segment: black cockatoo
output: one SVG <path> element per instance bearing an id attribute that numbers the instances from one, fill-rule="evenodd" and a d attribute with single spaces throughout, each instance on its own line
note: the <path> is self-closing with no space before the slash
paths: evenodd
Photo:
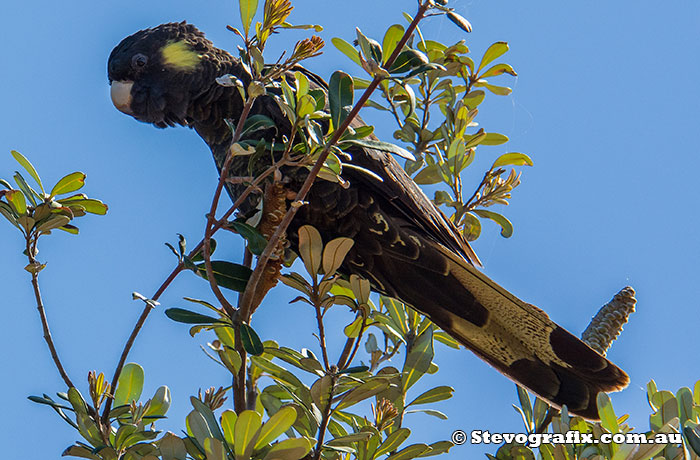
<path id="1" fill-rule="evenodd" d="M 376 177 L 358 169 L 345 168 L 342 175 L 350 184 L 345 188 L 334 182 L 317 180 L 288 230 L 289 238 L 294 250 L 297 229 L 306 223 L 316 226 L 325 241 L 338 237 L 350 237 L 355 243 L 339 271 L 344 274 L 357 274 L 371 281 L 373 289 L 401 300 L 417 309 L 479 357 L 516 382 L 557 406 L 566 405 L 571 412 L 592 419 L 597 419 L 596 393 L 620 390 L 628 384 L 629 379 L 626 373 L 554 322 L 541 310 L 518 299 L 475 268 L 473 251 L 454 226 L 431 202 L 391 155 L 381 151 L 358 147 L 349 151 L 355 165 L 373 172 Z M 162 127 L 181 125 L 193 128 L 209 146 L 220 169 L 231 142 L 231 130 L 224 119 L 238 121 L 244 104 L 237 88 L 220 86 L 215 79 L 226 74 L 235 75 L 247 86 L 251 78 L 239 61 L 226 51 L 217 48 L 193 25 L 183 22 L 165 24 L 138 32 L 124 39 L 110 54 L 108 65 L 112 101 L 118 109 L 140 121 Z M 278 124 L 278 129 L 265 131 L 261 136 L 289 135 L 289 123 L 271 96 L 262 96 L 256 100 L 251 113 L 265 114 Z M 288 171 L 287 186 L 292 192 L 300 185 L 308 170 Z M 243 163 L 234 164 L 232 175 L 249 176 L 247 157 Z M 326 83 L 309 72 L 311 84 L 324 89 Z M 234 197 L 240 191 L 233 187 L 228 190 Z"/>

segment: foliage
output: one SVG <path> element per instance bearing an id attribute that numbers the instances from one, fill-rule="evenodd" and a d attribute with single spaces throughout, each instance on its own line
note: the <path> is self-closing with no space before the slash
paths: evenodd
<path id="1" fill-rule="evenodd" d="M 203 459 L 311 459 L 406 460 L 449 452 L 454 443 L 442 439 L 429 444 L 410 442 L 410 425 L 416 412 L 444 420 L 447 416 L 428 405 L 452 398 L 453 388 L 441 385 L 418 394 L 414 385 L 426 375 L 437 373 L 435 341 L 458 349 L 458 343 L 413 309 L 392 298 L 371 295 L 369 282 L 354 275 L 345 279 L 336 272 L 355 242 L 343 237 L 324 242 L 316 229 L 304 225 L 299 232 L 299 257 L 305 273 L 294 271 L 281 275 L 281 281 L 299 293 L 292 301 L 315 311 L 319 356 L 308 348 L 296 350 L 270 340 L 262 342 L 251 321 L 265 294 L 273 286 L 284 256 L 284 231 L 316 178 L 344 184 L 343 168 L 358 168 L 346 162 L 349 149 L 360 146 L 389 152 L 405 159 L 405 168 L 418 184 L 436 185 L 434 204 L 450 208 L 450 218 L 469 241 L 480 237 L 482 218 L 496 222 L 506 238 L 514 229 L 508 218 L 487 208 L 507 203 L 521 176 L 506 166 L 533 165 L 528 155 L 511 151 L 498 156 L 470 195 L 462 182 L 462 174 L 472 163 L 480 146 L 506 144 L 508 137 L 479 128 L 475 120 L 487 93 L 506 96 L 512 90 L 489 81 L 503 74 L 517 75 L 510 65 L 496 62 L 509 48 L 501 41 L 490 46 L 476 64 L 463 40 L 450 46 L 424 38 L 418 24 L 425 15 L 442 15 L 467 33 L 471 25 L 447 6 L 447 0 L 420 0 L 417 16 L 404 15 L 410 25 L 392 24 L 380 43 L 357 30 L 355 45 L 336 37 L 334 45 L 359 65 L 372 79 L 357 78 L 338 71 L 330 75 L 328 92 L 313 88 L 307 75 L 294 66 L 319 54 L 324 42 L 313 36 L 297 43 L 288 57 L 268 66 L 263 56 L 267 40 L 284 28 L 321 29 L 315 25 L 294 26 L 286 21 L 292 10 L 290 0 L 265 0 L 261 22 L 252 23 L 260 7 L 258 0 L 239 0 L 242 30 L 228 26 L 243 41 L 240 60 L 252 78 L 246 86 L 232 74 L 216 78 L 219 85 L 237 87 L 245 104 L 239 121 L 231 124 L 233 142 L 216 190 L 202 240 L 189 251 L 182 235 L 176 245 L 165 243 L 177 258 L 177 265 L 153 296 L 133 295 L 146 305 L 127 342 L 111 382 L 101 373 L 89 372 L 87 400 L 65 373 L 49 333 L 38 284 L 38 273 L 46 266 L 36 260 L 38 238 L 56 229 L 78 233 L 73 220 L 88 213 L 105 214 L 107 206 L 82 194 L 69 195 L 83 187 L 85 175 L 78 172 L 65 176 L 47 193 L 34 167 L 19 152 L 11 153 L 38 185 L 40 193 L 31 188 L 20 173 L 15 174 L 16 189 L 1 180 L 0 212 L 26 239 L 26 255 L 47 344 L 68 389 L 55 400 L 47 395 L 29 397 L 32 401 L 50 406 L 84 438 L 63 454 L 90 459 L 164 460 Z M 186 296 L 184 300 L 200 311 L 177 307 L 164 310 L 171 320 L 190 325 L 189 334 L 214 333 L 204 352 L 231 374 L 234 410 L 224 409 L 229 388 L 213 388 L 190 398 L 193 410 L 187 415 L 181 435 L 155 429 L 170 407 L 170 390 L 162 385 L 150 399 L 142 400 L 144 369 L 125 360 L 144 322 L 174 278 L 187 269 L 208 281 L 219 304 Z M 653 411 L 650 434 L 683 430 L 684 444 L 651 448 L 605 445 L 539 446 L 541 458 L 648 458 L 662 452 L 666 458 L 677 458 L 683 452 L 698 451 L 699 386 L 673 394 L 657 391 L 652 381 L 648 392 Z M 273 190 L 284 165 L 309 169 L 308 181 L 288 209 L 272 209 L 283 215 L 272 233 L 265 230 L 265 214 L 259 222 L 230 218 L 249 193 Z M 539 399 L 533 403 L 521 389 L 519 409 L 529 434 L 550 427 L 559 434 L 570 430 L 628 432 L 623 416 L 617 420 L 608 399 L 600 402 L 602 423 L 595 424 L 554 412 Z M 273 96 L 288 119 L 290 132 L 281 146 L 255 136 L 276 126 L 266 115 L 249 115 L 255 99 L 264 95 Z M 375 139 L 373 126 L 349 127 L 360 108 L 368 106 L 388 113 L 398 125 L 394 137 L 403 147 Z M 212 236 L 223 227 L 246 239 L 248 254 L 243 264 L 211 259 L 217 245 Z M 268 152 L 280 153 L 267 170 L 254 177 L 230 178 L 228 172 L 231 161 L 248 158 L 249 164 Z M 220 194 L 227 181 L 248 186 L 236 203 L 217 219 Z M 341 329 L 328 330 L 324 321 L 329 310 L 347 309 L 353 318 Z M 534 451 L 522 445 L 508 444 L 499 449 L 494 458 L 534 458 Z M 342 334 L 345 342 L 336 359 L 326 342 L 327 334 Z M 240 293 L 234 308 L 221 290 Z M 367 362 L 354 362 L 363 343 Z M 381 92 L 381 101 L 369 99 L 375 87 Z"/>

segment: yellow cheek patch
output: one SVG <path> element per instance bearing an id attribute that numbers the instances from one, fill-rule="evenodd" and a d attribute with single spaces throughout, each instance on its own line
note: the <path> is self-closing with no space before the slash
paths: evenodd
<path id="1" fill-rule="evenodd" d="M 201 55 L 191 49 L 189 45 L 184 41 L 177 41 L 166 44 L 161 50 L 163 61 L 168 65 L 176 68 L 180 70 L 191 70 L 195 68 L 201 59 Z"/>

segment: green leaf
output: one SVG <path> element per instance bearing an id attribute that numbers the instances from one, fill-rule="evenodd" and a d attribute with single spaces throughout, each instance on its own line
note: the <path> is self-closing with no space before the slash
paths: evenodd
<path id="1" fill-rule="evenodd" d="M 171 394 L 169 388 L 166 386 L 160 386 L 156 391 L 156 392 L 151 400 L 148 410 L 144 413 L 148 416 L 164 416 L 167 412 L 171 404 Z"/>
<path id="2" fill-rule="evenodd" d="M 507 64 L 496 64 L 485 71 L 479 78 L 489 78 L 487 77 L 502 75 L 503 73 L 507 73 L 513 76 L 517 76 L 517 74 L 511 66 Z"/>
<path id="3" fill-rule="evenodd" d="M 329 100 L 331 119 L 334 129 L 338 129 L 347 116 L 353 103 L 354 97 L 354 87 L 353 80 L 351 76 L 341 71 L 337 71 L 332 74 L 329 85 Z"/>
<path id="4" fill-rule="evenodd" d="M 119 378 L 114 400 L 114 406 L 120 406 L 125 404 L 129 404 L 133 401 L 138 401 L 142 392 L 144 380 L 144 371 L 142 367 L 135 363 L 128 363 L 123 368 Z"/>
<path id="5" fill-rule="evenodd" d="M 237 414 L 232 410 L 227 410 L 221 413 L 221 427 L 223 431 L 225 440 L 230 446 L 234 446 L 234 434 L 235 426 L 237 418 Z"/>
<path id="6" fill-rule="evenodd" d="M 394 24 L 388 28 L 384 36 L 382 43 L 382 49 L 385 60 L 389 58 L 393 52 L 403 35 L 405 30 L 403 26 L 398 24 Z"/>
<path id="7" fill-rule="evenodd" d="M 429 64 L 429 58 L 423 53 L 414 49 L 404 49 L 397 57 L 393 64 L 388 69 L 391 74 L 398 74 L 405 73 Z"/>
<path id="8" fill-rule="evenodd" d="M 405 414 L 412 413 L 425 413 L 425 414 L 433 416 L 442 420 L 447 420 L 448 418 L 445 414 L 439 411 L 431 409 L 416 409 L 412 410 L 408 410 L 404 412 Z"/>
<path id="9" fill-rule="evenodd" d="M 464 224 L 463 235 L 467 241 L 474 241 L 479 238 L 482 228 L 481 223 L 478 218 L 471 213 L 466 213 L 464 216 Z"/>
<path id="10" fill-rule="evenodd" d="M 417 457 L 422 455 L 430 450 L 430 446 L 426 444 L 413 444 L 389 456 L 386 460 L 409 460 Z"/>
<path id="11" fill-rule="evenodd" d="M 425 457 L 439 455 L 447 452 L 455 445 L 449 441 L 439 441 L 428 445 L 432 449 L 426 452 L 418 457 Z"/>
<path id="12" fill-rule="evenodd" d="M 256 114 L 248 117 L 244 123 L 243 129 L 241 134 L 241 138 L 244 139 L 251 134 L 261 130 L 265 130 L 271 128 L 276 128 L 276 124 L 272 119 L 265 115 L 260 114 Z"/>
<path id="13" fill-rule="evenodd" d="M 207 460 L 226 460 L 227 458 L 226 450 L 222 441 L 218 439 L 212 438 L 207 438 L 204 442 L 204 447 L 206 455 Z"/>
<path id="14" fill-rule="evenodd" d="M 258 5 L 258 0 L 239 0 L 239 8 L 241 20 L 245 33 L 247 38 L 249 30 L 253 19 L 256 13 Z"/>
<path id="15" fill-rule="evenodd" d="M 496 159 L 491 168 L 492 169 L 502 166 L 510 165 L 519 166 L 533 166 L 533 162 L 529 156 L 522 153 L 513 152 L 511 153 L 507 153 L 500 156 Z"/>
<path id="16" fill-rule="evenodd" d="M 307 438 L 304 437 L 298 438 L 287 439 L 273 445 L 266 455 L 263 460 L 298 460 L 304 457 L 311 449 L 313 445 L 312 441 Z"/>
<path id="17" fill-rule="evenodd" d="M 242 265 L 225 261 L 212 261 L 211 264 L 215 280 L 218 286 L 239 292 L 243 292 L 252 273 L 251 269 Z M 205 263 L 196 265 L 198 275 L 208 280 Z"/>
<path id="18" fill-rule="evenodd" d="M 494 94 L 502 96 L 506 96 L 512 94 L 512 89 L 508 87 L 504 87 L 500 86 L 492 85 L 483 80 L 479 80 L 475 85 L 476 86 L 484 87 L 490 91 Z"/>
<path id="19" fill-rule="evenodd" d="M 407 160 L 416 161 L 415 156 L 411 152 L 396 145 L 387 142 L 375 140 L 359 139 L 351 139 L 342 142 L 344 143 L 348 143 L 377 150 L 383 151 L 395 154 Z"/>
<path id="20" fill-rule="evenodd" d="M 618 433 L 620 430 L 610 398 L 606 393 L 600 392 L 597 396 L 597 401 L 598 413 L 601 419 L 600 424 L 611 433 L 614 434 Z"/>
<path id="21" fill-rule="evenodd" d="M 505 42 L 496 42 L 489 47 L 484 54 L 480 62 L 477 72 L 481 70 L 482 68 L 508 51 L 508 44 Z"/>
<path id="22" fill-rule="evenodd" d="M 423 185 L 430 185 L 438 183 L 442 181 L 442 176 L 440 172 L 440 168 L 438 164 L 433 164 L 425 167 L 421 170 L 418 173 L 413 179 L 416 184 Z"/>
<path id="23" fill-rule="evenodd" d="M 509 138 L 503 134 L 495 133 L 487 133 L 485 138 L 481 141 L 481 145 L 500 145 L 508 142 Z"/>
<path id="24" fill-rule="evenodd" d="M 459 27 L 459 28 L 468 33 L 472 32 L 472 27 L 470 23 L 465 18 L 458 14 L 451 11 L 447 13 L 447 18 Z"/>
<path id="25" fill-rule="evenodd" d="M 513 232 L 513 227 L 511 222 L 504 216 L 500 214 L 494 212 L 481 209 L 477 209 L 472 211 L 481 217 L 490 219 L 498 224 L 501 228 L 501 234 L 504 238 L 508 238 L 512 236 Z"/>
<path id="26" fill-rule="evenodd" d="M 344 333 L 347 337 L 352 338 L 358 337 L 362 329 L 363 319 L 362 315 L 358 315 L 349 325 L 344 328 Z"/>
<path id="27" fill-rule="evenodd" d="M 58 202 L 66 206 L 78 205 L 85 209 L 85 211 L 93 214 L 100 215 L 105 215 L 108 210 L 108 206 L 102 202 L 98 200 L 94 199 L 77 199 L 75 200 L 66 201 L 64 200 L 58 200 Z"/>
<path id="28" fill-rule="evenodd" d="M 516 384 L 516 387 L 520 404 L 520 411 L 523 418 L 524 423 L 528 432 L 535 428 L 533 416 L 533 410 L 530 398 L 527 390 Z"/>
<path id="29" fill-rule="evenodd" d="M 85 182 L 86 175 L 81 172 L 75 172 L 65 176 L 61 179 L 58 182 L 52 189 L 50 193 L 52 197 L 63 194 L 73 192 L 80 189 L 84 186 Z"/>
<path id="30" fill-rule="evenodd" d="M 433 332 L 432 328 L 428 328 L 425 332 L 416 338 L 406 357 L 402 372 L 402 391 L 404 393 L 424 374 L 428 371 L 434 355 L 433 342 Z"/>
<path id="31" fill-rule="evenodd" d="M 262 424 L 261 415 L 255 411 L 251 410 L 246 410 L 240 413 L 235 423 L 234 434 L 234 451 L 237 460 L 247 460 L 252 452 L 247 449 L 254 436 Z"/>
<path id="32" fill-rule="evenodd" d="M 27 211 L 27 206 L 25 198 L 23 193 L 19 190 L 10 190 L 5 193 L 5 197 L 10 205 L 11 205 L 15 213 L 21 216 L 25 215 Z"/>
<path id="33" fill-rule="evenodd" d="M 696 422 L 689 420 L 684 423 L 683 429 L 683 434 L 684 434 L 688 444 L 696 455 L 700 457 L 700 428 Z"/>
<path id="34" fill-rule="evenodd" d="M 213 436 L 203 416 L 198 411 L 194 410 L 186 416 L 186 425 L 188 434 L 194 437 L 200 445 L 203 445 L 205 440 L 208 438 L 212 438 Z"/>
<path id="35" fill-rule="evenodd" d="M 352 60 L 358 65 L 362 65 L 359 56 L 359 52 L 353 45 L 346 41 L 337 37 L 335 37 L 330 40 L 336 48 Z"/>
<path id="36" fill-rule="evenodd" d="M 341 410 L 374 396 L 388 388 L 389 382 L 385 380 L 370 380 L 365 382 L 351 390 L 344 396 L 340 403 L 336 406 L 335 410 Z"/>
<path id="37" fill-rule="evenodd" d="M 241 340 L 244 348 L 248 353 L 254 356 L 260 356 L 264 351 L 264 347 L 260 339 L 255 331 L 247 323 L 241 323 L 240 328 Z"/>
<path id="38" fill-rule="evenodd" d="M 183 460 L 187 457 L 187 453 L 185 445 L 182 439 L 171 433 L 167 433 L 159 442 L 159 450 L 163 460 Z"/>
<path id="39" fill-rule="evenodd" d="M 408 438 L 411 432 L 408 428 L 400 428 L 391 433 L 387 437 L 378 448 L 374 455 L 375 458 L 395 450 Z"/>
<path id="40" fill-rule="evenodd" d="M 406 407 L 413 405 L 426 404 L 440 401 L 448 399 L 452 397 L 454 390 L 452 387 L 446 386 L 439 386 L 425 392 L 416 398 L 410 403 Z"/>
<path id="41" fill-rule="evenodd" d="M 25 196 L 31 203 L 34 208 L 38 205 L 37 197 L 40 201 L 44 199 L 38 195 L 36 191 L 35 191 L 28 185 L 26 181 L 20 173 L 16 172 L 14 176 L 13 176 L 18 186 Z"/>
<path id="42" fill-rule="evenodd" d="M 317 229 L 310 225 L 304 225 L 298 230 L 299 246 L 299 254 L 303 261 L 307 272 L 312 276 L 316 276 L 321 265 L 322 257 L 323 243 L 320 234 Z"/>
<path id="43" fill-rule="evenodd" d="M 297 418 L 297 412 L 292 406 L 286 406 L 281 409 L 266 421 L 261 428 L 254 449 L 255 450 L 267 445 L 288 430 L 293 425 Z"/>
<path id="44" fill-rule="evenodd" d="M 381 45 L 375 40 L 368 37 L 363 34 L 359 28 L 356 29 L 357 40 L 363 55 L 367 61 L 372 60 L 379 64 L 383 62 Z"/>
<path id="45" fill-rule="evenodd" d="M 373 432 L 362 431 L 364 432 L 358 432 L 336 437 L 327 443 L 328 446 L 350 446 L 356 442 L 366 442 L 373 436 Z"/>
<path id="46" fill-rule="evenodd" d="M 219 319 L 184 309 L 178 308 L 170 308 L 165 310 L 165 315 L 174 321 L 187 324 L 213 324 L 221 322 Z"/>
<path id="47" fill-rule="evenodd" d="M 15 159 L 30 175 L 38 184 L 42 192 L 44 192 L 43 185 L 37 172 L 33 166 L 26 157 L 17 151 L 11 149 L 11 154 Z"/>
<path id="48" fill-rule="evenodd" d="M 342 237 L 331 240 L 323 250 L 322 264 L 324 272 L 327 276 L 332 276 L 338 269 L 344 260 L 347 254 L 354 245 L 354 241 L 349 238 Z"/>
<path id="49" fill-rule="evenodd" d="M 235 231 L 245 238 L 248 243 L 248 247 L 253 254 L 258 255 L 262 254 L 268 242 L 264 236 L 255 228 L 243 222 L 235 221 L 230 223 L 230 225 Z"/>

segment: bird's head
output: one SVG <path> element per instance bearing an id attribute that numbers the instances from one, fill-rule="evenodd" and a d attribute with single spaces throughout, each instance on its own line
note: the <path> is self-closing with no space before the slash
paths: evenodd
<path id="1" fill-rule="evenodd" d="M 111 99 L 117 109 L 141 121 L 161 127 L 190 124 L 192 120 L 191 105 L 201 95 L 210 91 L 216 77 L 220 75 L 224 64 L 232 59 L 229 54 L 217 48 L 193 25 L 183 22 L 163 24 L 153 28 L 142 30 L 124 39 L 111 52 L 108 63 L 108 75 L 111 87 Z"/>

